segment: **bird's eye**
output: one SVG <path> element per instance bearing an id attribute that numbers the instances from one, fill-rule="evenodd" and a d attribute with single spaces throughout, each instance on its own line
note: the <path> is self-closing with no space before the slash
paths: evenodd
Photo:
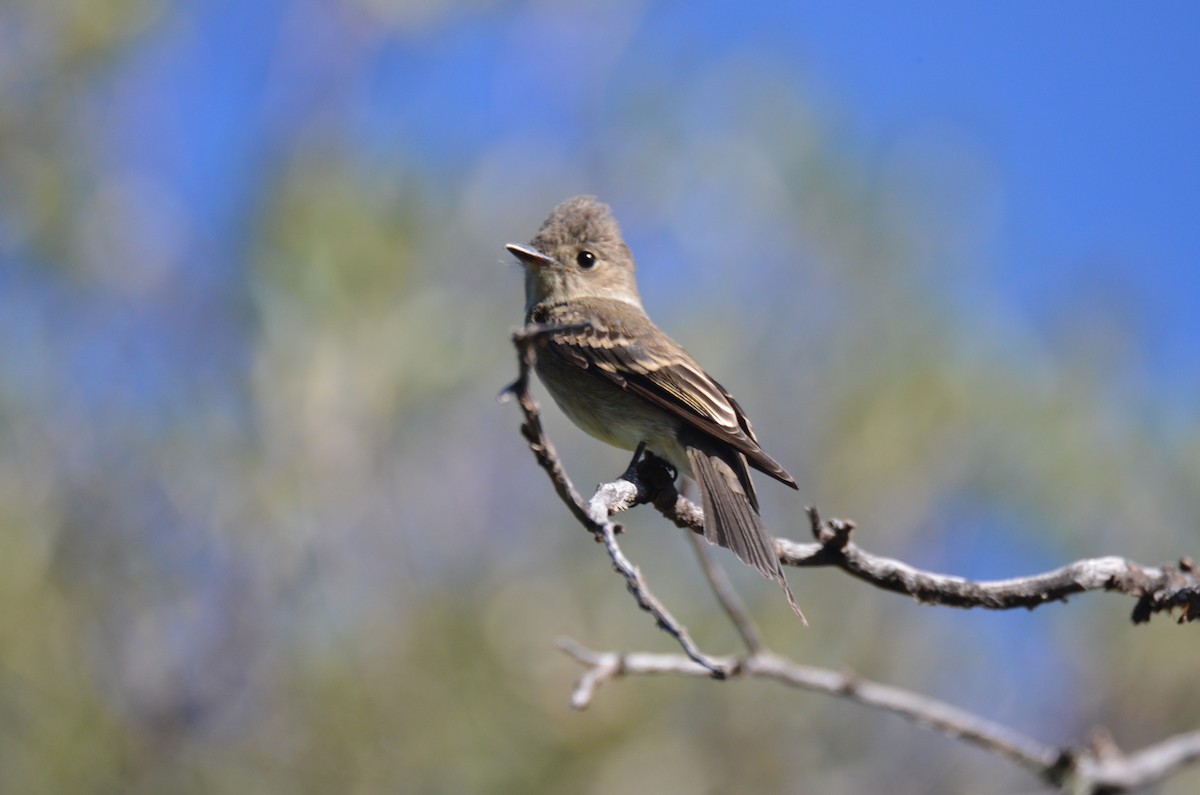
<path id="1" fill-rule="evenodd" d="M 585 250 L 578 253 L 576 259 L 579 266 L 584 269 L 590 269 L 595 266 L 597 260 L 593 253 Z"/>

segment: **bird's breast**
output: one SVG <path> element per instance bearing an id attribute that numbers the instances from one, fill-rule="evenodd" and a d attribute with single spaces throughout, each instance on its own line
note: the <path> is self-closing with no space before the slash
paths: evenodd
<path id="1" fill-rule="evenodd" d="M 540 378 L 563 413 L 579 428 L 595 438 L 622 449 L 633 450 L 642 443 L 682 471 L 688 470 L 686 456 L 677 441 L 679 420 L 647 401 L 626 391 L 603 375 L 578 367 L 550 351 L 539 353 L 536 369 Z"/>

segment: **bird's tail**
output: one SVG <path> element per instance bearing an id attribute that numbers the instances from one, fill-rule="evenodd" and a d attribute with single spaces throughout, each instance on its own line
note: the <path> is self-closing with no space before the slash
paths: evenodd
<path id="1" fill-rule="evenodd" d="M 783 572 L 772 538 L 759 515 L 757 500 L 745 457 L 741 453 L 726 446 L 697 440 L 686 447 L 693 475 L 699 487 L 705 516 L 704 535 L 709 541 L 731 550 L 742 561 L 754 567 L 767 578 L 775 580 L 782 587 L 793 610 L 808 625 Z"/>

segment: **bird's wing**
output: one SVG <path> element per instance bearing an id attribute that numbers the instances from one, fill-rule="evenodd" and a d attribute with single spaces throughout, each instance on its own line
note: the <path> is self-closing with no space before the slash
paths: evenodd
<path id="1" fill-rule="evenodd" d="M 752 465 L 793 488 L 798 487 L 791 475 L 762 449 L 744 412 L 728 392 L 712 378 L 676 343 L 664 334 L 647 318 L 628 321 L 616 325 L 602 326 L 594 322 L 576 326 L 569 331 L 551 336 L 546 343 L 563 359 L 600 375 L 624 389 L 640 396 L 681 419 L 697 430 L 729 444 L 745 455 Z"/>

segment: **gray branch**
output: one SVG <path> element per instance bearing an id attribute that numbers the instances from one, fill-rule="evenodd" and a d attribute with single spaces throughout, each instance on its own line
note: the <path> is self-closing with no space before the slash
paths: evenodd
<path id="1" fill-rule="evenodd" d="M 1007 609 L 1020 608 L 1032 609 L 1048 602 L 1065 601 L 1069 596 L 1088 591 L 1114 591 L 1138 598 L 1131 617 L 1134 624 L 1148 621 L 1152 613 L 1176 612 L 1179 624 L 1200 619 L 1200 581 L 1190 559 L 1182 559 L 1177 566 L 1148 567 L 1116 556 L 1080 560 L 1045 573 L 993 581 L 973 581 L 960 577 L 924 571 L 897 560 L 871 554 L 849 540 L 854 523 L 835 519 L 823 523 L 816 509 L 809 508 L 810 524 L 816 543 L 804 544 L 785 539 L 776 539 L 777 549 L 784 564 L 801 567 L 834 566 L 874 586 L 913 597 L 922 603 L 965 608 Z"/>
<path id="2" fill-rule="evenodd" d="M 617 480 L 601 485 L 586 503 L 570 481 L 541 425 L 539 409 L 529 391 L 529 373 L 535 363 L 537 340 L 546 330 L 532 325 L 512 335 L 519 352 L 519 378 L 501 393 L 501 399 L 516 398 L 523 414 L 522 434 L 560 497 L 579 522 L 600 541 L 640 607 L 653 615 L 660 627 L 678 641 L 687 656 L 644 653 L 593 652 L 568 639 L 560 641 L 561 648 L 588 668 L 572 693 L 572 707 L 586 709 L 600 686 L 620 676 L 653 674 L 729 678 L 765 678 L 805 690 L 824 693 L 897 714 L 917 724 L 980 747 L 1027 768 L 1048 783 L 1074 793 L 1120 793 L 1148 787 L 1200 758 L 1200 731 L 1177 735 L 1136 753 L 1122 754 L 1109 740 L 1083 748 L 1056 749 L 1006 727 L 927 696 L 859 678 L 851 674 L 797 664 L 769 651 L 725 576 L 707 554 L 703 544 L 696 544 L 703 570 L 717 598 L 743 639 L 749 654 L 743 657 L 707 656 L 652 593 L 637 567 L 623 554 L 615 537 L 623 530 L 610 517 L 639 504 L 652 504 L 677 526 L 701 533 L 704 519 L 702 510 L 677 492 L 671 472 L 653 457 L 642 458 Z M 1200 619 L 1200 585 L 1190 559 L 1181 560 L 1178 566 L 1145 567 L 1117 556 L 1082 560 L 1042 574 L 983 583 L 921 570 L 900 561 L 867 553 L 850 540 L 854 522 L 834 519 L 823 521 L 814 507 L 808 510 L 814 544 L 776 538 L 776 549 L 783 564 L 801 567 L 832 566 L 884 590 L 907 594 L 926 604 L 994 609 L 1031 608 L 1085 591 L 1108 590 L 1138 597 L 1132 620 L 1139 624 L 1158 612 L 1176 612 L 1179 623 Z"/>
<path id="3" fill-rule="evenodd" d="M 782 564 L 799 567 L 835 567 L 878 588 L 911 596 L 923 604 L 1001 610 L 1020 608 L 1032 609 L 1050 602 L 1066 601 L 1069 596 L 1090 591 L 1113 591 L 1137 598 L 1131 617 L 1134 624 L 1146 622 L 1156 613 L 1174 614 L 1180 624 L 1200 619 L 1200 580 L 1195 564 L 1188 558 L 1181 559 L 1177 565 L 1147 566 L 1116 556 L 1080 560 L 1048 572 L 1009 579 L 978 582 L 956 576 L 924 571 L 898 560 L 869 553 L 850 540 L 855 522 L 836 519 L 822 520 L 817 509 L 809 507 L 810 529 L 816 542 L 802 543 L 781 537 L 774 540 Z M 651 502 L 663 515 L 678 526 L 702 533 L 704 511 L 679 494 L 671 479 L 642 473 L 639 480 L 654 485 L 641 502 Z"/>
<path id="4" fill-rule="evenodd" d="M 1124 754 L 1109 742 L 1086 748 L 1055 748 L 1021 733 L 931 697 L 857 677 L 848 673 L 802 665 L 765 650 L 740 658 L 717 658 L 731 679 L 766 679 L 807 691 L 821 693 L 896 714 L 920 726 L 983 749 L 1018 764 L 1051 785 L 1073 793 L 1121 793 L 1141 790 L 1165 779 L 1184 766 L 1200 759 L 1200 731 L 1179 734 L 1134 753 Z M 664 675 L 707 677 L 709 672 L 681 655 L 644 653 L 596 652 L 566 638 L 558 640 L 560 649 L 585 666 L 586 670 L 570 698 L 573 709 L 584 709 L 591 704 L 599 687 L 617 678 L 627 676 Z"/>

